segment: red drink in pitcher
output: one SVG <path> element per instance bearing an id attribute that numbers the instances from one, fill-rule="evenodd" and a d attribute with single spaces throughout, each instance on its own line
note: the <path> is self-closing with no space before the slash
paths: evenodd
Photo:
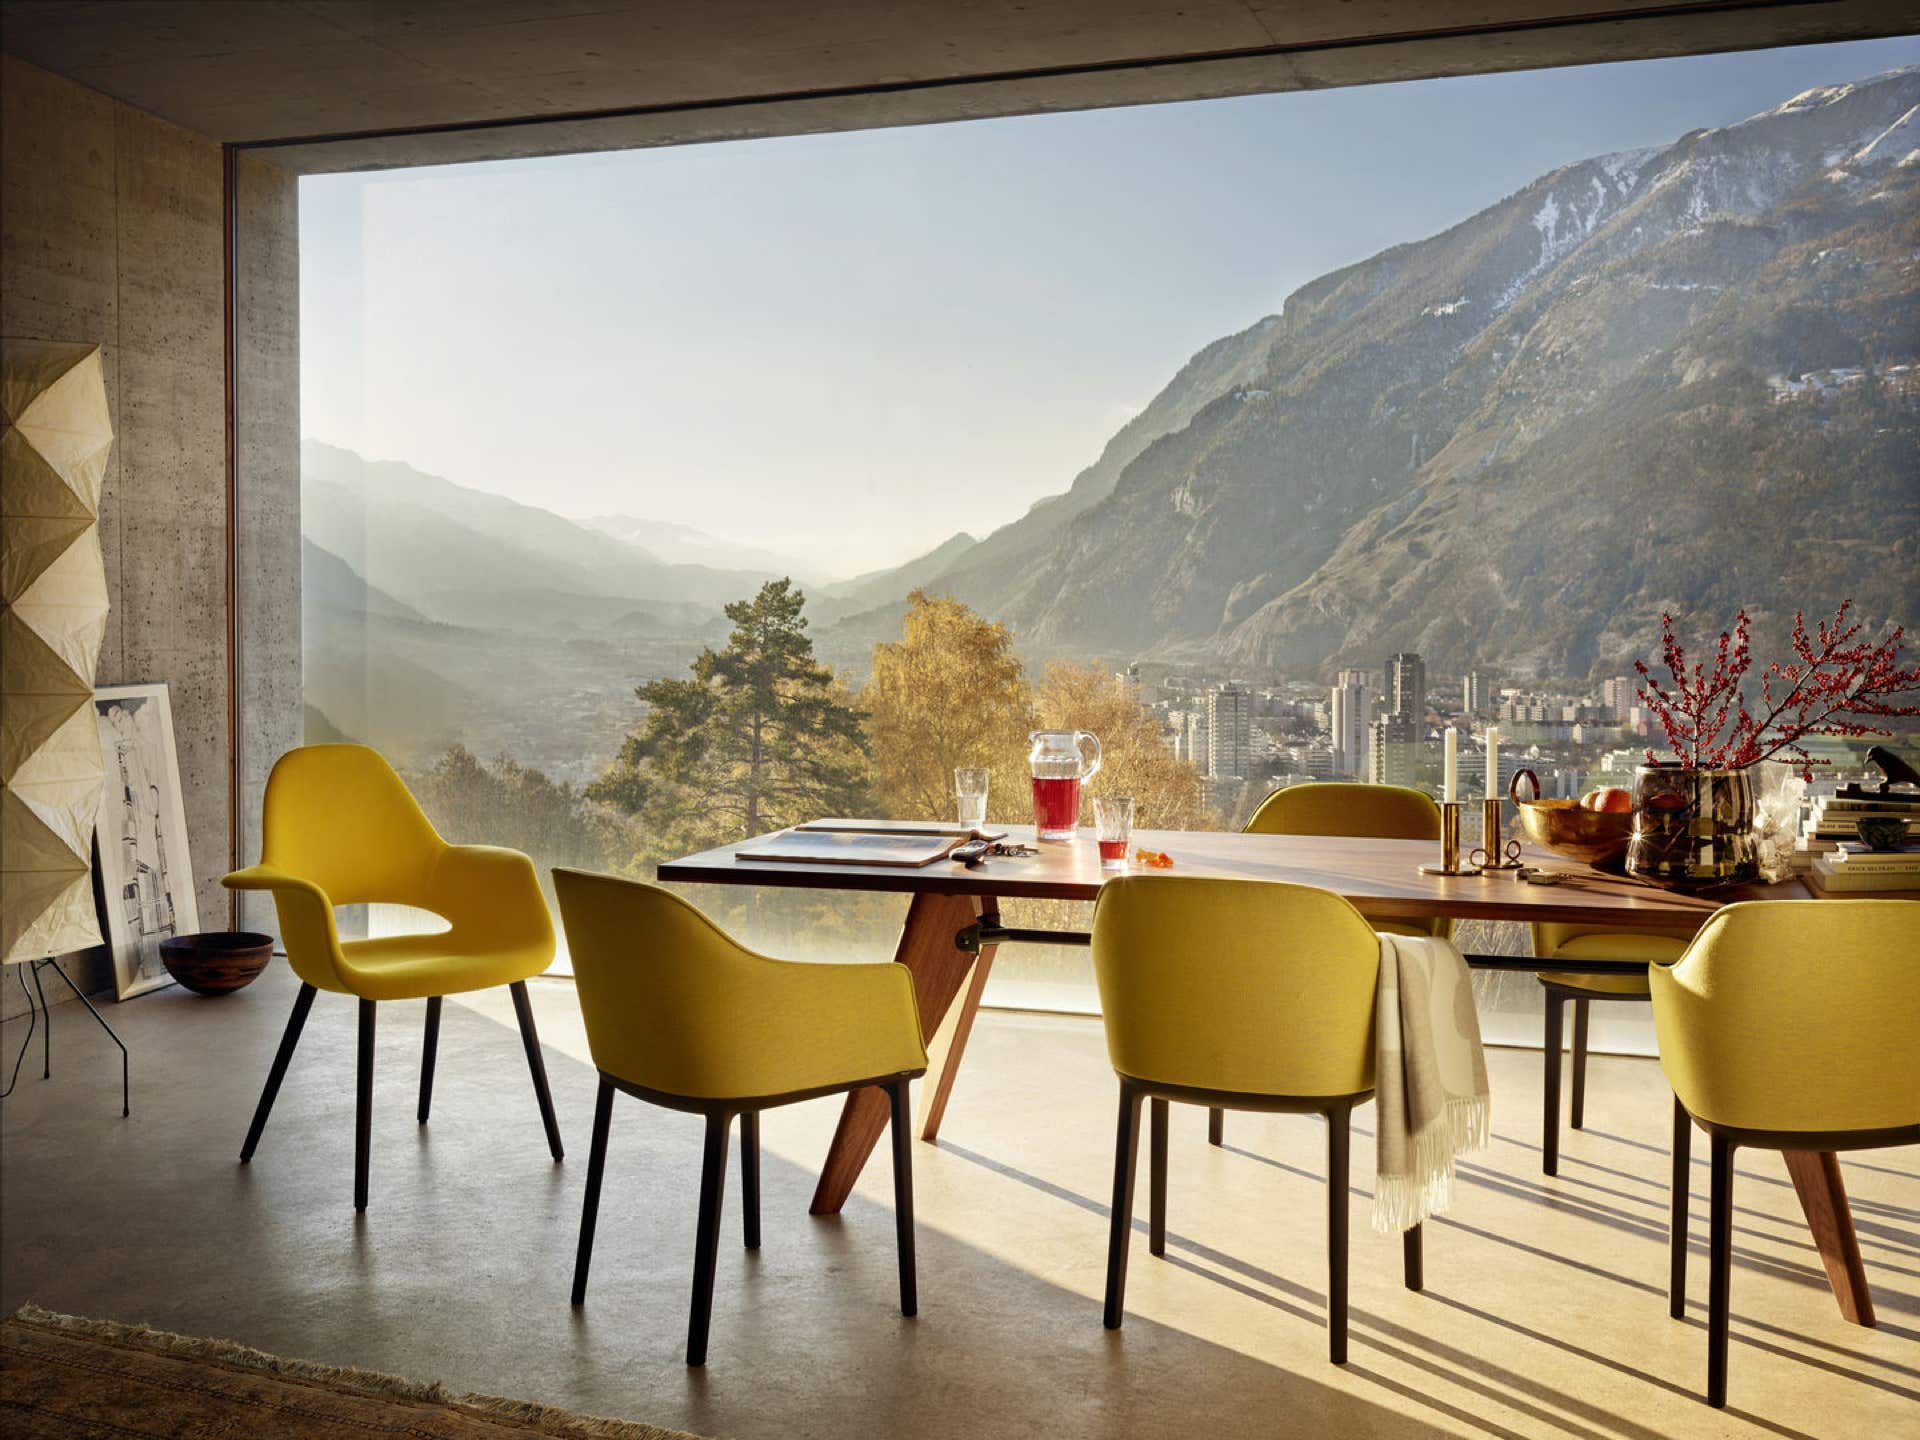
<path id="1" fill-rule="evenodd" d="M 1034 743 L 1029 758 L 1037 838 L 1042 841 L 1073 840 L 1078 825 L 1082 784 L 1100 768 L 1100 751 L 1098 739 L 1085 731 L 1035 731 L 1030 737 Z"/>
<path id="2" fill-rule="evenodd" d="M 1034 777 L 1031 782 L 1036 827 L 1043 836 L 1050 838 L 1063 832 L 1072 832 L 1077 827 L 1080 810 L 1081 780 L 1077 777 L 1060 778 Z"/>

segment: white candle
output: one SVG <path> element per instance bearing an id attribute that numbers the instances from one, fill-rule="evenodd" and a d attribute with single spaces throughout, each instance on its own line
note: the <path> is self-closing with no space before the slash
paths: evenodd
<path id="1" fill-rule="evenodd" d="M 1457 731 L 1449 725 L 1445 730 L 1444 738 L 1443 798 L 1446 803 L 1457 802 Z"/>
<path id="2" fill-rule="evenodd" d="M 1499 730 L 1497 726 L 1488 726 L 1485 733 L 1486 753 L 1486 785 L 1485 792 L 1487 798 L 1499 798 L 1498 779 L 1498 750 Z"/>

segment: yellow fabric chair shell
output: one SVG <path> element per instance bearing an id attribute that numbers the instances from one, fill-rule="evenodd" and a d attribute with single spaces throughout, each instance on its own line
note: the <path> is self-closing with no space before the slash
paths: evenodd
<path id="1" fill-rule="evenodd" d="M 658 886 L 559 868 L 554 874 L 594 1065 L 605 1074 L 658 1094 L 700 1100 L 767 1099 L 926 1069 L 911 975 L 898 964 L 817 964 L 775 960 L 740 945 L 692 905 Z"/>
<path id="2" fill-rule="evenodd" d="M 1653 969 L 1650 983 L 1660 1058 L 1676 1096 L 1691 1115 L 1712 1125 L 1770 1132 L 1872 1131 L 1920 1124 L 1920 908 L 1910 901 L 1865 899 L 1748 902 L 1727 906 L 1712 916 L 1678 962 Z"/>
<path id="3" fill-rule="evenodd" d="M 545 972 L 555 953 L 555 934 L 532 862 L 519 852 L 487 846 L 452 845 L 442 839 L 399 777 L 376 751 L 357 745 L 314 745 L 290 751 L 273 767 L 264 801 L 262 862 L 224 877 L 231 889 L 266 891 L 273 896 L 290 965 L 302 980 L 320 989 L 381 1001 L 454 994 L 521 981 Z M 445 931 L 342 942 L 337 932 L 335 906 L 382 902 L 429 911 L 449 923 Z"/>
<path id="4" fill-rule="evenodd" d="M 1194 877 L 1137 875 L 1110 880 L 1101 890 L 1094 916 L 1092 950 L 1112 1064 L 1120 1075 L 1153 1083 L 1199 1089 L 1295 1096 L 1337 1096 L 1369 1091 L 1373 1084 L 1373 1014 L 1380 946 L 1371 924 L 1346 900 L 1327 891 L 1287 884 Z"/>
<path id="5" fill-rule="evenodd" d="M 1437 803 L 1422 791 L 1404 786 L 1313 782 L 1289 786 L 1272 793 L 1262 802 L 1243 829 L 1248 834 L 1350 836 L 1439 841 L 1442 819 Z M 1374 929 L 1413 936 L 1451 936 L 1452 920 L 1437 918 L 1428 922 L 1378 918 L 1370 921 Z"/>

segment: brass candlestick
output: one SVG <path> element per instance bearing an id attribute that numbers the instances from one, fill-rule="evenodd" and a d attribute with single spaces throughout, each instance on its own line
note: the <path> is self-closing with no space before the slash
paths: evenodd
<path id="1" fill-rule="evenodd" d="M 1480 874 L 1478 866 L 1470 863 L 1462 864 L 1460 849 L 1460 814 L 1462 807 L 1460 803 L 1448 801 L 1441 804 L 1442 825 L 1441 844 L 1441 863 L 1437 865 L 1428 864 L 1419 866 L 1419 872 L 1426 875 L 1465 876 Z"/>
<path id="2" fill-rule="evenodd" d="M 1472 853 L 1470 860 L 1477 866 L 1480 873 L 1517 870 L 1523 868 L 1520 858 L 1523 848 L 1518 838 L 1502 843 L 1502 801 L 1496 796 L 1489 796 L 1483 802 L 1483 842 Z"/>

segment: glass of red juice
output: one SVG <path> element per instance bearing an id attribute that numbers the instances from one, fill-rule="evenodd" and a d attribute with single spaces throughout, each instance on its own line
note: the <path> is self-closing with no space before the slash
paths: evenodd
<path id="1" fill-rule="evenodd" d="M 1131 797 L 1098 796 L 1093 801 L 1096 838 L 1103 869 L 1119 869 L 1127 866 L 1135 811 L 1135 800 Z"/>

